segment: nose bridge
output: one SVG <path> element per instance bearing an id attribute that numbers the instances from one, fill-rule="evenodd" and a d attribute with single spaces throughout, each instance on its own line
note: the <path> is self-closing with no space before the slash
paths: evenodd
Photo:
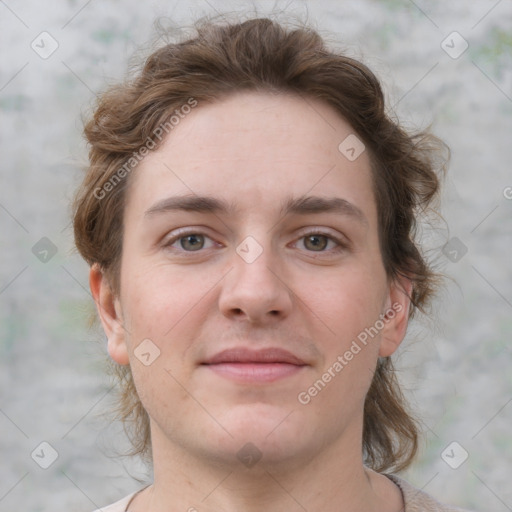
<path id="1" fill-rule="evenodd" d="M 252 321 L 261 320 L 268 317 L 284 316 L 289 313 L 291 306 L 291 299 L 289 291 L 283 282 L 278 276 L 280 266 L 279 261 L 279 255 L 274 253 L 270 242 L 263 244 L 251 236 L 247 236 L 236 248 L 233 255 L 233 271 L 229 273 L 221 293 L 219 307 L 225 315 L 243 316 Z"/>
<path id="2" fill-rule="evenodd" d="M 272 254 L 272 250 L 268 245 L 265 249 L 257 250 L 257 248 L 240 245 L 237 249 L 237 255 L 235 259 L 235 274 L 237 275 L 239 284 L 245 286 L 245 282 L 251 290 L 253 285 L 258 284 L 262 285 L 265 289 L 253 289 L 254 292 L 260 291 L 268 293 L 270 289 L 274 287 L 276 278 L 275 271 L 272 267 L 276 267 L 276 257 Z"/>

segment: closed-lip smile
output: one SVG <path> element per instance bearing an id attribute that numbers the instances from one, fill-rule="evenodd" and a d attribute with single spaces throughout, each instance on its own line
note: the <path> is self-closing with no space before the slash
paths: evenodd
<path id="1" fill-rule="evenodd" d="M 256 350 L 245 347 L 236 347 L 229 349 L 223 350 L 208 358 L 202 364 L 223 377 L 240 382 L 251 383 L 261 383 L 270 382 L 293 375 L 308 365 L 305 361 L 288 351 L 280 348 L 274 347 Z"/>

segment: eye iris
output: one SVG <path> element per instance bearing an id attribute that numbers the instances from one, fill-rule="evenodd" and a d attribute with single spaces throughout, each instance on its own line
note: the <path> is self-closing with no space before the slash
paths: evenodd
<path id="1" fill-rule="evenodd" d="M 193 251 L 201 249 L 204 245 L 204 236 L 202 235 L 191 234 L 186 236 L 182 237 L 180 243 L 183 249 Z"/>
<path id="2" fill-rule="evenodd" d="M 316 251 L 322 250 L 326 248 L 328 241 L 326 236 L 322 235 L 310 235 L 306 237 L 304 241 L 306 248 Z"/>

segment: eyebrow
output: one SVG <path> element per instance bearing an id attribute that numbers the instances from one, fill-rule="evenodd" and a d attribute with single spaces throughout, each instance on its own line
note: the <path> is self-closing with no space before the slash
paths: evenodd
<path id="1" fill-rule="evenodd" d="M 342 198 L 336 197 L 303 196 L 303 197 L 289 199 L 281 211 L 283 215 L 292 214 L 299 214 L 301 215 L 321 213 L 335 213 L 351 217 L 363 224 L 368 225 L 368 222 L 362 210 L 352 203 Z"/>
<path id="2" fill-rule="evenodd" d="M 305 215 L 309 214 L 330 213 L 335 213 L 348 216 L 365 225 L 369 224 L 362 210 L 347 200 L 337 197 L 304 196 L 297 198 L 290 198 L 286 201 L 281 209 L 281 216 L 292 214 Z M 168 212 L 177 211 L 188 211 L 200 213 L 206 213 L 232 215 L 236 214 L 237 210 L 236 205 L 213 197 L 192 195 L 185 195 L 181 196 L 172 196 L 159 201 L 145 211 L 145 217 Z"/>

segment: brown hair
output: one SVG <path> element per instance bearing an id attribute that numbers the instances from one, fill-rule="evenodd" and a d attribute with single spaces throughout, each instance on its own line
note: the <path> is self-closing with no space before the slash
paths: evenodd
<path id="1" fill-rule="evenodd" d="M 93 117 L 85 126 L 85 135 L 90 145 L 89 167 L 74 202 L 74 230 L 77 248 L 90 265 L 98 264 L 108 278 L 115 293 L 119 293 L 120 258 L 122 249 L 124 197 L 130 169 L 126 165 L 150 141 L 154 142 L 152 149 L 160 145 L 155 136 L 160 126 L 169 125 L 169 116 L 186 104 L 218 101 L 224 96 L 244 90 L 292 93 L 326 102 L 350 124 L 369 150 L 379 222 L 379 234 L 383 262 L 389 279 L 407 276 L 413 282 L 411 314 L 427 305 L 435 288 L 435 276 L 419 249 L 416 240 L 416 218 L 419 212 L 427 212 L 438 193 L 439 182 L 436 172 L 436 159 L 444 146 L 437 138 L 426 132 L 409 135 L 385 112 L 384 97 L 378 80 L 364 64 L 343 54 L 329 50 L 318 33 L 307 27 L 288 29 L 266 17 L 235 23 L 199 22 L 196 36 L 182 42 L 169 44 L 157 50 L 148 58 L 140 72 L 125 83 L 113 87 L 101 96 Z M 402 470 L 411 463 L 418 446 L 418 429 L 415 421 L 409 414 L 394 372 L 391 359 L 380 359 L 364 407 L 363 447 L 365 463 L 377 471 Z M 150 458 L 149 418 L 138 397 L 129 367 L 116 368 L 121 385 L 120 417 L 128 426 L 135 453 Z"/>

